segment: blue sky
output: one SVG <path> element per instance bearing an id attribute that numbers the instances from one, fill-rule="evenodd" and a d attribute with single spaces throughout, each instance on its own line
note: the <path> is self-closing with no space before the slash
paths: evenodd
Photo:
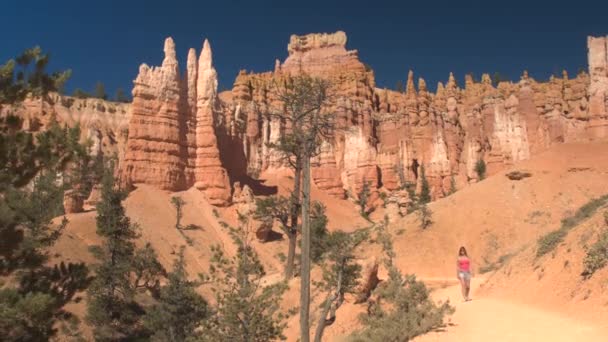
<path id="1" fill-rule="evenodd" d="M 79 87 L 91 91 L 97 81 L 103 82 L 111 95 L 119 87 L 130 91 L 140 63 L 159 65 L 163 57 L 162 49 L 164 37 L 172 36 L 176 43 L 180 65 L 183 71 L 188 48 L 193 47 L 200 51 L 203 39 L 208 37 L 213 48 L 215 65 L 220 76 L 220 89 L 230 88 L 239 70 L 267 71 L 273 68 L 275 58 L 285 60 L 289 35 L 344 30 L 348 36 L 347 48 L 359 50 L 360 59 L 374 68 L 378 86 L 394 88 L 397 81 L 405 79 L 409 68 L 426 79 L 433 89 L 436 82 L 445 80 L 451 70 L 461 82 L 466 73 L 498 72 L 509 78 L 518 79 L 525 68 L 537 79 L 545 79 L 565 68 L 573 75 L 581 68 L 586 68 L 586 35 L 608 35 L 608 1 L 580 1 L 564 3 L 557 1 L 412 1 L 281 1 L 159 1 L 155 0 L 59 1 L 8 1 L 4 4 L 0 17 L 0 61 L 5 61 L 28 47 L 39 45 L 52 56 L 51 69 L 73 69 L 73 75 L 67 86 L 67 92 Z"/>

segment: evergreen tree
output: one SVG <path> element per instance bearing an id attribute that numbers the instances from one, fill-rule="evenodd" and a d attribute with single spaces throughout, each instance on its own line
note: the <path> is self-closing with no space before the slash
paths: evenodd
<path id="1" fill-rule="evenodd" d="M 312 262 L 317 263 L 321 261 L 323 255 L 326 253 L 330 246 L 328 242 L 330 235 L 328 229 L 327 230 L 328 219 L 325 213 L 326 208 L 320 201 L 313 201 L 311 205 L 311 240 L 310 257 Z"/>
<path id="2" fill-rule="evenodd" d="M 26 50 L 19 56 L 6 62 L 4 65 L 0 65 L 0 105 L 5 104 L 14 104 L 23 101 L 28 94 L 41 99 L 41 103 L 47 100 L 48 92 L 57 91 L 62 88 L 71 75 L 71 70 L 61 72 L 49 73 L 47 71 L 48 64 L 50 59 L 48 54 L 43 53 L 40 47 L 37 46 Z"/>
<path id="3" fill-rule="evenodd" d="M 182 228 L 181 224 L 181 220 L 183 215 L 182 211 L 183 207 L 186 203 L 180 196 L 173 196 L 171 199 L 171 204 L 175 207 L 176 211 L 176 222 L 175 226 L 178 230 Z"/>
<path id="4" fill-rule="evenodd" d="M 265 275 L 264 269 L 256 253 L 250 245 L 245 232 L 233 229 L 233 237 L 238 247 L 236 257 L 228 258 L 224 255 L 220 246 L 216 246 L 212 248 L 213 255 L 210 270 L 210 278 L 215 296 L 216 307 L 213 313 L 204 323 L 203 328 L 198 335 L 197 341 L 210 341 L 260 342 L 280 339 L 284 339 L 282 332 L 286 325 L 284 316 L 280 311 L 280 305 L 281 297 L 287 288 L 286 283 L 278 283 L 271 285 L 262 286 L 262 279 Z"/>
<path id="5" fill-rule="evenodd" d="M 450 188 L 448 194 L 449 195 L 450 195 L 456 192 L 457 190 L 455 177 L 452 175 L 450 179 Z"/>
<path id="6" fill-rule="evenodd" d="M 52 124 L 50 129 L 34 135 L 20 130 L 21 122 L 17 117 L 10 115 L 0 118 L 0 276 L 10 276 L 10 284 L 0 284 L 0 336 L 3 341 L 46 341 L 53 337 L 57 321 L 63 317 L 59 315 L 62 306 L 78 290 L 83 288 L 78 281 L 87 275 L 87 266 L 62 263 L 53 267 L 47 266 L 49 248 L 58 238 L 67 223 L 65 219 L 58 224 L 53 224 L 52 220 L 63 213 L 63 187 L 57 184 L 57 172 L 65 170 L 65 163 L 70 160 L 74 151 L 80 147 L 71 130 Z M 38 47 L 26 50 L 23 54 L 0 67 L 0 105 L 18 105 L 29 95 L 40 99 L 41 106 L 48 98 L 48 92 L 59 90 L 70 75 L 70 71 L 48 74 L 46 70 L 50 58 Z M 33 189 L 19 189 L 33 180 Z"/>
<path id="7" fill-rule="evenodd" d="M 132 263 L 135 253 L 135 246 L 134 241 L 138 236 L 136 228 L 127 216 L 121 202 L 125 197 L 125 193 L 115 187 L 113 174 L 110 167 L 105 173 L 102 182 L 102 193 L 101 200 L 97 206 L 97 234 L 104 238 L 103 244 L 93 250 L 94 254 L 99 262 L 95 270 L 97 275 L 88 290 L 89 299 L 87 311 L 87 321 L 92 325 L 95 338 L 99 341 L 115 341 L 127 339 L 135 336 L 137 332 L 138 316 L 137 307 L 134 301 L 135 287 L 131 280 Z"/>
<path id="8" fill-rule="evenodd" d="M 478 176 L 479 180 L 481 180 L 485 179 L 486 173 L 486 164 L 484 160 L 483 159 L 479 159 L 476 163 L 475 166 L 475 170 Z"/>
<path id="9" fill-rule="evenodd" d="M 35 181 L 32 191 L 18 190 L 11 187 L 4 193 L 4 197 L 0 201 L 0 272 L 5 273 L 24 268 L 33 269 L 40 267 L 47 259 L 47 250 L 59 237 L 67 223 L 65 219 L 58 225 L 53 225 L 52 219 L 63 214 L 63 187 L 56 185 L 56 178 L 53 172 L 43 172 Z"/>
<path id="10" fill-rule="evenodd" d="M 186 269 L 186 264 L 184 258 L 184 249 L 181 248 L 177 259 L 175 260 L 173 270 L 168 276 L 168 284 L 161 289 L 159 303 L 150 309 L 144 319 L 145 327 L 152 333 L 151 337 L 152 341 L 162 341 L 181 342 L 194 335 L 197 327 L 201 326 L 203 322 L 210 314 L 207 302 L 195 291 L 199 283 L 188 280 L 188 275 Z"/>
<path id="11" fill-rule="evenodd" d="M 368 219 L 368 202 L 367 204 L 370 194 L 370 187 L 369 182 L 368 182 L 364 180 L 363 185 L 357 196 L 356 202 L 359 207 L 359 212 L 362 217 L 366 219 Z"/>
<path id="12" fill-rule="evenodd" d="M 94 97 L 105 100 L 107 100 L 107 95 L 105 89 L 105 85 L 101 82 L 97 82 L 95 86 L 94 95 Z"/>
<path id="13" fill-rule="evenodd" d="M 3 341 L 11 342 L 24 341 L 44 341 L 49 339 L 53 334 L 53 325 L 55 321 L 53 318 L 56 308 L 54 299 L 50 295 L 42 293 L 31 293 L 21 294 L 16 288 L 5 288 L 0 290 L 0 335 Z"/>
<path id="14" fill-rule="evenodd" d="M 83 99 L 89 98 L 92 97 L 91 94 L 90 94 L 83 90 L 79 88 L 77 88 L 72 92 L 72 96 L 76 98 Z"/>
<path id="15" fill-rule="evenodd" d="M 385 225 L 381 225 L 377 230 L 377 236 L 376 240 L 382 244 L 385 256 L 384 263 L 389 273 L 389 279 L 381 283 L 374 292 L 376 300 L 371 302 L 366 314 L 361 314 L 360 319 L 364 327 L 351 335 L 351 341 L 364 342 L 409 341 L 415 337 L 433 330 L 443 325 L 445 316 L 455 312 L 448 302 L 436 303 L 431 300 L 429 291 L 423 282 L 419 281 L 412 275 L 402 275 L 398 268 L 393 264 L 393 260 L 396 256 L 393 246 L 392 238 Z"/>
<path id="16" fill-rule="evenodd" d="M 271 196 L 256 200 L 256 210 L 254 214 L 254 217 L 259 220 L 265 221 L 266 224 L 272 226 L 272 221 L 278 221 L 280 229 L 288 236 L 288 251 L 285 269 L 285 278 L 290 279 L 293 274 L 295 256 L 297 241 L 298 227 L 297 225 L 293 226 L 291 223 L 291 217 L 293 206 L 293 201 L 283 196 Z"/>
<path id="17" fill-rule="evenodd" d="M 166 271 L 162 265 L 158 260 L 157 253 L 152 247 L 150 243 L 146 243 L 146 245 L 142 248 L 137 249 L 133 258 L 132 269 L 135 278 L 134 285 L 136 289 L 144 289 L 150 291 L 153 295 L 157 296 L 160 289 L 160 278 L 166 276 Z"/>
<path id="18" fill-rule="evenodd" d="M 129 98 L 122 88 L 117 88 L 115 95 L 115 101 L 125 103 L 131 102 Z"/>
<path id="19" fill-rule="evenodd" d="M 355 292 L 358 285 L 358 280 L 361 274 L 361 266 L 355 262 L 354 248 L 367 236 L 355 233 L 350 234 L 340 231 L 336 231 L 329 235 L 327 241 L 328 248 L 326 257 L 323 263 L 323 279 L 315 285 L 319 288 L 327 293 L 326 299 L 322 305 L 322 309 L 315 335 L 314 342 L 320 342 L 326 325 L 332 323 L 336 318 L 336 312 L 343 302 L 345 294 Z"/>
<path id="20" fill-rule="evenodd" d="M 421 185 L 421 189 L 419 199 L 419 203 L 424 204 L 428 203 L 431 201 L 431 197 L 429 184 L 425 174 L 425 169 L 424 165 L 421 165 L 420 168 Z"/>

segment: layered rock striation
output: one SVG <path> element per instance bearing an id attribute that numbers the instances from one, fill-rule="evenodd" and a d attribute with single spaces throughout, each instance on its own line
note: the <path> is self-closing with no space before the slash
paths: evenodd
<path id="1" fill-rule="evenodd" d="M 565 73 L 546 82 L 537 82 L 525 71 L 518 82 L 495 82 L 485 73 L 478 82 L 468 75 L 460 86 L 452 73 L 445 82 L 438 84 L 435 93 L 430 91 L 424 79 L 418 78 L 410 70 L 404 92 L 376 88 L 373 71 L 359 60 L 357 50 L 346 50 L 347 37 L 343 31 L 330 34 L 292 35 L 288 45 L 288 56 L 283 62 L 276 60 L 274 71 L 259 73 L 239 72 L 231 91 L 217 94 L 217 75 L 212 62 L 211 47 L 206 40 L 198 59 L 194 49 L 189 50 L 185 74 L 180 76 L 173 40 L 165 41 L 165 58 L 160 67 L 141 66 L 134 85 L 128 132 L 128 141 L 122 165 L 122 178 L 128 182 L 151 184 L 166 190 L 180 190 L 194 186 L 204 191 L 212 204 L 225 205 L 230 202 L 231 183 L 248 175 L 254 178 L 263 171 L 287 167 L 285 161 L 268 145 L 277 141 L 289 128 L 277 119 L 262 113 L 281 105 L 276 92 L 276 85 L 295 75 L 306 74 L 325 79 L 331 84 L 331 109 L 340 128 L 333 138 L 323 143 L 313 165 L 312 176 L 317 187 L 337 197 L 356 196 L 366 182 L 375 190 L 397 191 L 408 183 L 419 183 L 423 166 L 434 197 L 439 197 L 478 179 L 475 166 L 481 159 L 486 163 L 489 175 L 515 162 L 527 159 L 556 143 L 608 139 L 608 37 L 588 38 L 589 73 L 582 72 L 572 78 Z"/>
<path id="2" fill-rule="evenodd" d="M 458 188 L 479 179 L 474 166 L 481 160 L 486 163 L 490 174 L 520 160 L 524 160 L 556 143 L 602 139 L 608 138 L 608 116 L 607 38 L 589 38 L 589 73 L 582 73 L 571 79 L 565 72 L 561 78 L 553 77 L 547 82 L 536 82 L 525 71 L 519 82 L 502 82 L 495 84 L 484 74 L 479 82 L 468 75 L 462 88 L 451 73 L 446 84 L 438 84 L 436 93 L 431 93 L 422 77 L 415 82 L 413 71 L 409 73 L 405 92 L 376 88 L 373 72 L 359 60 L 357 52 L 346 50 L 347 38 L 343 31 L 332 34 L 314 34 L 290 37 L 288 56 L 283 63 L 276 61 L 274 71 L 262 73 L 239 72 L 225 108 L 227 117 L 240 124 L 227 123 L 231 127 L 241 127 L 240 131 L 229 130 L 231 135 L 240 137 L 246 158 L 248 171 L 254 174 L 268 169 L 285 167 L 266 146 L 280 137 L 285 128 L 278 122 L 260 115 L 262 109 L 276 105 L 273 87 L 287 77 L 304 73 L 330 81 L 333 100 L 331 108 L 342 128 L 331 141 L 326 141 L 321 147 L 312 175 L 317 187 L 339 197 L 349 193 L 356 196 L 365 182 L 390 191 L 399 189 L 407 182 L 419 182 L 422 165 L 431 184 L 433 195 L 437 198 L 448 193 L 455 183 Z"/>
<path id="3" fill-rule="evenodd" d="M 141 183 L 150 184 L 162 189 L 174 191 L 186 189 L 194 186 L 203 191 L 213 205 L 226 205 L 230 203 L 231 190 L 227 172 L 220 160 L 214 120 L 217 114 L 217 75 L 212 63 L 212 54 L 210 45 L 206 40 L 197 64 L 195 51 L 191 49 L 188 54 L 187 71 L 183 78 L 180 77 L 174 41 L 167 37 L 164 48 L 165 57 L 160 67 L 152 67 L 142 64 L 134 84 L 127 150 L 121 168 L 121 179 L 126 183 Z"/>

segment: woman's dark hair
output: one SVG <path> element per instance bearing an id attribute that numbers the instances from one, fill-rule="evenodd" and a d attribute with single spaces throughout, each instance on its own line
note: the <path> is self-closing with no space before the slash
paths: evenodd
<path id="1" fill-rule="evenodd" d="M 463 255 L 468 257 L 468 255 L 465 247 L 463 246 L 461 246 L 459 250 L 459 251 L 458 255 L 461 256 Z"/>

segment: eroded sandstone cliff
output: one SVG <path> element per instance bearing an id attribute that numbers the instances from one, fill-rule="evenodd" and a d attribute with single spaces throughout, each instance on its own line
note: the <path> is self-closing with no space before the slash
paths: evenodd
<path id="1" fill-rule="evenodd" d="M 588 73 L 582 72 L 571 79 L 566 72 L 545 82 L 538 82 L 524 71 L 519 81 L 494 84 L 486 73 L 477 81 L 468 75 L 461 87 L 452 73 L 445 84 L 438 83 L 435 94 L 429 90 L 424 79 L 415 80 L 414 73 L 409 71 L 405 92 L 377 88 L 372 70 L 359 60 L 357 50 L 346 50 L 347 37 L 343 31 L 331 34 L 292 35 L 288 45 L 288 57 L 282 62 L 277 60 L 273 71 L 258 73 L 239 72 L 231 91 L 217 94 L 217 74 L 213 66 L 211 46 L 205 41 L 199 58 L 193 48 L 189 50 L 185 75 L 180 75 L 173 39 L 167 38 L 164 48 L 165 57 L 160 67 L 141 65 L 134 83 L 132 104 L 118 104 L 95 99 L 82 100 L 53 94 L 50 105 L 29 99 L 20 109 L 11 109 L 24 117 L 24 129 L 37 130 L 54 114 L 60 122 L 82 125 L 83 136 L 92 139 L 95 153 L 118 153 L 121 163 L 121 179 L 127 183 L 148 183 L 167 190 L 181 190 L 194 186 L 203 191 L 213 205 L 227 205 L 230 201 L 232 183 L 268 170 L 286 167 L 278 154 L 268 147 L 268 143 L 276 142 L 287 129 L 279 120 L 264 115 L 268 108 L 280 106 L 275 90 L 277 84 L 292 76 L 303 73 L 327 79 L 331 85 L 331 105 L 340 129 L 332 140 L 324 142 L 315 160 L 312 177 L 318 187 L 337 197 L 356 196 L 365 182 L 370 184 L 374 193 L 379 189 L 398 190 L 407 182 L 418 182 L 422 165 L 436 198 L 447 194 L 454 183 L 459 188 L 478 179 L 474 164 L 483 159 L 491 174 L 517 161 L 527 159 L 557 143 L 608 139 L 608 37 L 588 37 Z"/>
<path id="2" fill-rule="evenodd" d="M 260 108 L 273 106 L 273 86 L 293 74 L 305 73 L 327 79 L 332 83 L 333 110 L 342 128 L 333 141 L 324 143 L 313 172 L 313 178 L 318 187 L 342 198 L 346 192 L 355 195 L 366 181 L 375 188 L 398 189 L 406 182 L 418 182 L 421 165 L 425 167 L 435 198 L 447 194 L 453 181 L 459 188 L 478 179 L 474 164 L 483 159 L 491 174 L 514 162 L 526 159 L 556 143 L 608 139 L 607 66 L 606 38 L 589 38 L 589 74 L 582 73 L 571 79 L 566 73 L 560 78 L 553 77 L 547 82 L 537 82 L 525 72 L 518 83 L 504 82 L 494 86 L 488 75 L 483 75 L 480 83 L 466 76 L 464 87 L 460 87 L 451 73 L 445 85 L 440 83 L 433 95 L 421 77 L 416 88 L 413 72 L 409 73 L 405 93 L 376 88 L 373 73 L 359 60 L 357 52 L 346 50 L 346 36 L 342 31 L 332 34 L 314 34 L 291 37 L 288 47 L 289 57 L 282 63 L 277 61 L 274 72 L 252 73 L 241 72 L 237 77 L 226 108 L 230 111 L 226 116 L 244 122 L 242 130 L 230 133 L 241 137 L 249 171 L 253 173 L 282 166 L 265 144 L 276 140 L 285 128 L 279 123 L 263 116 Z"/>
<path id="3" fill-rule="evenodd" d="M 121 177 L 123 182 L 133 184 L 141 183 L 150 184 L 166 190 L 183 190 L 194 186 L 203 191 L 213 205 L 229 205 L 231 193 L 228 175 L 220 160 L 214 120 L 218 112 L 217 81 L 217 74 L 212 64 L 212 54 L 210 45 L 206 40 L 197 64 L 195 51 L 191 49 L 188 54 L 187 71 L 184 78 L 180 78 L 174 41 L 167 37 L 164 48 L 165 57 L 160 67 L 152 67 L 142 64 L 134 84 L 127 148 L 124 160 L 121 166 Z"/>

